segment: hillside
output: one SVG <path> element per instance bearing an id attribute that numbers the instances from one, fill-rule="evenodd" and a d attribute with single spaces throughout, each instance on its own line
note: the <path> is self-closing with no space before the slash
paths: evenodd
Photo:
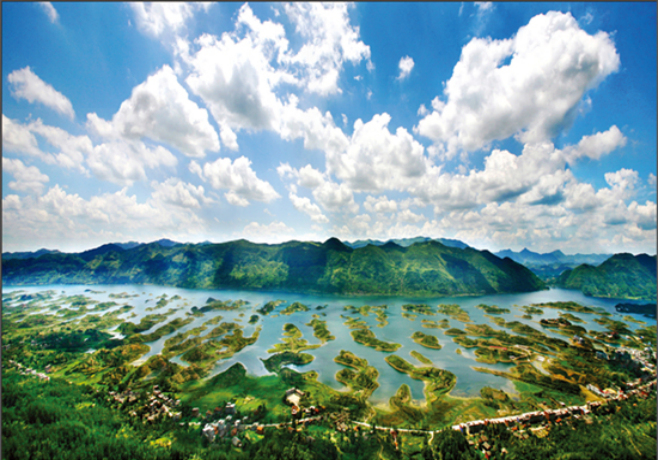
<path id="1" fill-rule="evenodd" d="M 656 256 L 650 256 L 645 254 L 635 255 L 623 253 L 614 255 L 598 266 L 593 266 L 586 264 L 580 265 L 572 270 L 568 270 L 561 274 L 557 281 L 558 286 L 581 290 L 585 295 L 600 297 L 656 300 Z"/>
<path id="2" fill-rule="evenodd" d="M 52 253 L 29 259 L 12 259 L 4 262 L 2 275 L 4 284 L 153 284 L 195 288 L 230 288 L 254 290 L 263 289 L 350 294 L 435 295 L 487 294 L 501 292 L 523 292 L 545 289 L 545 284 L 525 267 L 507 258 L 501 259 L 486 251 L 448 247 L 436 241 L 428 241 L 403 247 L 391 242 L 381 246 L 370 245 L 354 250 L 333 237 L 323 243 L 293 241 L 275 245 L 256 244 L 243 240 L 217 244 L 183 244 L 167 247 L 154 242 L 127 249 L 114 245 L 108 245 L 78 254 Z"/>

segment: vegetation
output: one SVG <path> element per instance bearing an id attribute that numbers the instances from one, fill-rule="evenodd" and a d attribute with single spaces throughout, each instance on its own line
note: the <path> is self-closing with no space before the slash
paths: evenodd
<path id="1" fill-rule="evenodd" d="M 279 353 L 289 351 L 287 352 L 297 353 L 304 350 L 308 350 L 317 348 L 321 345 L 309 345 L 307 340 L 303 339 L 302 340 L 303 334 L 294 324 L 288 323 L 283 326 L 284 334 L 284 338 L 282 338 L 283 344 L 279 343 L 274 345 L 272 349 L 268 350 L 269 353 Z"/>
<path id="2" fill-rule="evenodd" d="M 317 315 L 313 315 L 313 319 L 305 325 L 312 326 L 314 330 L 314 336 L 322 341 L 322 344 L 332 340 L 335 340 L 335 338 L 329 331 L 326 326 L 326 321 L 318 319 Z"/>
<path id="3" fill-rule="evenodd" d="M 509 259 L 501 259 L 486 251 L 448 247 L 436 241 L 419 242 L 408 247 L 394 245 L 372 246 L 353 249 L 332 238 L 323 243 L 293 241 L 275 245 L 260 245 L 241 240 L 218 244 L 183 244 L 167 247 L 154 243 L 126 249 L 113 245 L 102 250 L 76 254 L 56 253 L 44 254 L 37 258 L 3 260 L 3 283 L 11 285 L 32 284 L 148 284 L 200 288 L 279 289 L 299 291 L 353 294 L 422 295 L 486 294 L 500 292 L 527 292 L 546 288 L 546 284 L 525 267 Z"/>
<path id="4" fill-rule="evenodd" d="M 417 343 L 427 348 L 436 349 L 438 350 L 442 348 L 437 337 L 435 336 L 418 331 L 417 331 L 412 334 L 411 338 Z"/>
<path id="5" fill-rule="evenodd" d="M 614 255 L 596 267 L 586 264 L 581 265 L 571 270 L 567 270 L 560 275 L 557 281 L 559 286 L 567 288 L 581 290 L 584 294 L 599 297 L 656 300 L 656 256 L 650 256 L 642 254 L 636 256 L 626 253 Z"/>
<path id="6" fill-rule="evenodd" d="M 460 307 L 459 305 L 455 304 L 445 305 L 447 304 L 440 304 L 438 307 L 438 313 L 446 315 L 458 321 L 466 323 L 471 321 L 469 316 L 467 312 Z"/>
<path id="7" fill-rule="evenodd" d="M 392 352 L 396 351 L 402 345 L 395 343 L 385 342 L 377 339 L 375 335 L 371 330 L 367 329 L 359 329 L 351 331 L 351 334 L 355 342 L 360 343 L 367 346 L 375 348 L 377 351 Z"/>
<path id="8" fill-rule="evenodd" d="M 377 381 L 379 374 L 376 368 L 369 366 L 367 360 L 359 358 L 351 352 L 341 350 L 339 356 L 333 359 L 336 362 L 349 368 L 337 372 L 335 377 L 337 381 L 349 387 L 357 397 L 368 398 L 379 385 Z"/>
<path id="9" fill-rule="evenodd" d="M 285 315 L 290 315 L 296 312 L 304 312 L 309 311 L 309 307 L 299 302 L 295 302 L 290 305 L 280 312 L 280 314 Z"/>
<path id="10" fill-rule="evenodd" d="M 510 310 L 506 308 L 501 308 L 497 306 L 492 306 L 484 304 L 480 304 L 476 306 L 478 307 L 477 308 L 481 309 L 487 313 L 488 314 L 495 314 L 510 313 Z"/>

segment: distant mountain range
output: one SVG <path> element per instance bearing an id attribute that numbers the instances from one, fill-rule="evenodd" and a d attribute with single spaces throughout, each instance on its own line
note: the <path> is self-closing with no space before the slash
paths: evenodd
<path id="1" fill-rule="evenodd" d="M 557 284 L 562 287 L 581 290 L 584 294 L 599 297 L 624 298 L 635 299 L 656 300 L 656 288 L 657 264 L 656 256 L 650 256 L 646 254 L 640 254 L 636 256 L 626 253 L 614 255 L 596 267 L 588 264 L 584 264 L 562 273 L 557 280 Z"/>
<path id="2" fill-rule="evenodd" d="M 415 295 L 472 295 L 505 292 L 527 292 L 546 288 L 546 284 L 524 266 L 509 259 L 502 259 L 487 251 L 481 251 L 468 247 L 463 249 L 447 246 L 437 241 L 429 240 L 403 246 L 391 241 L 378 245 L 371 244 L 355 249 L 332 237 L 323 243 L 293 241 L 275 245 L 256 244 L 243 240 L 221 243 L 184 244 L 163 240 L 147 244 L 109 244 L 76 254 L 46 253 L 35 258 L 3 260 L 3 282 L 10 285 L 31 284 L 154 284 L 196 288 L 216 288 L 257 289 L 353 294 Z"/>
<path id="3" fill-rule="evenodd" d="M 565 255 L 562 251 L 558 250 L 548 253 L 538 253 L 525 249 L 519 252 L 515 252 L 508 249 L 494 253 L 501 258 L 508 257 L 517 262 L 527 266 L 532 265 L 538 265 L 536 266 L 559 264 L 576 266 L 582 264 L 598 265 L 608 259 L 613 254 L 583 254 Z"/>
<path id="4" fill-rule="evenodd" d="M 370 239 L 364 240 L 359 240 L 352 242 L 342 242 L 346 245 L 354 249 L 364 247 L 370 244 L 376 246 L 382 246 L 390 242 L 391 242 L 403 247 L 407 247 L 413 244 L 431 241 L 436 241 L 446 246 L 463 249 L 471 247 L 462 241 L 452 239 L 440 238 L 433 239 L 426 237 L 417 237 L 415 238 L 391 239 L 386 241 L 374 240 Z"/>

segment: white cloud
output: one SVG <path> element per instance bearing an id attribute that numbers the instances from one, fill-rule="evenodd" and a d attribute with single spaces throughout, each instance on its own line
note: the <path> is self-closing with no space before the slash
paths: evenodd
<path id="1" fill-rule="evenodd" d="M 177 2 L 131 2 L 130 5 L 133 10 L 138 28 L 144 33 L 150 36 L 158 38 L 167 33 L 178 33 L 184 29 L 188 20 L 193 17 L 195 10 L 203 9 L 207 10 L 211 4 L 205 3 Z"/>
<path id="2" fill-rule="evenodd" d="M 291 96 L 288 103 L 283 107 L 280 113 L 280 125 L 278 129 L 281 138 L 285 140 L 292 140 L 302 137 L 304 140 L 304 147 L 309 150 L 318 149 L 330 154 L 339 152 L 345 149 L 350 142 L 341 129 L 335 126 L 331 113 L 327 111 L 324 115 L 315 107 L 310 108 L 305 111 L 297 108 L 297 97 Z"/>
<path id="3" fill-rule="evenodd" d="M 408 77 L 412 70 L 414 66 L 414 62 L 412 58 L 408 56 L 406 56 L 400 59 L 399 64 L 400 73 L 397 78 L 398 80 L 402 80 Z"/>
<path id="4" fill-rule="evenodd" d="M 614 189 L 622 191 L 634 188 L 639 181 L 638 172 L 630 169 L 623 168 L 615 172 L 606 173 L 604 177 L 607 183 Z"/>
<path id="5" fill-rule="evenodd" d="M 425 216 L 416 214 L 408 209 L 402 211 L 397 214 L 397 219 L 402 222 L 417 223 L 421 222 L 426 220 Z"/>
<path id="6" fill-rule="evenodd" d="M 233 130 L 247 129 L 256 131 L 275 129 L 281 105 L 272 89 L 282 82 L 296 83 L 294 76 L 282 70 L 275 70 L 269 62 L 279 58 L 286 52 L 288 44 L 283 27 L 270 21 L 260 22 L 253 14 L 250 8 L 246 4 L 240 9 L 237 21 L 237 27 L 245 31 L 245 35 L 241 40 L 237 34 L 224 33 L 220 39 L 205 33 L 194 42 L 199 49 L 195 54 L 185 57 L 191 68 L 191 72 L 186 81 L 193 92 L 202 98 L 223 131 L 227 127 Z M 234 149 L 238 147 L 233 136 L 225 135 L 223 141 L 230 139 L 229 144 Z"/>
<path id="7" fill-rule="evenodd" d="M 38 102 L 73 120 L 75 114 L 71 102 L 61 93 L 57 91 L 49 84 L 41 80 L 28 66 L 22 69 L 13 71 L 8 75 L 7 79 L 11 86 L 10 88 L 12 96 L 18 99 L 22 98 L 31 103 Z"/>
<path id="8" fill-rule="evenodd" d="M 650 172 L 647 181 L 648 185 L 654 187 L 656 186 L 657 182 L 656 177 L 657 176 Z"/>
<path id="9" fill-rule="evenodd" d="M 51 23 L 54 23 L 58 21 L 59 17 L 58 13 L 54 7 L 51 2 L 37 2 L 42 9 L 48 17 Z"/>
<path id="10" fill-rule="evenodd" d="M 586 91 L 595 87 L 608 75 L 618 70 L 620 63 L 614 44 L 607 33 L 601 31 L 594 35 L 586 34 L 569 13 L 550 12 L 533 17 L 527 25 L 520 28 L 515 37 L 503 40 L 473 38 L 462 50 L 461 57 L 444 89 L 445 106 L 437 108 L 419 122 L 416 132 L 433 140 L 436 144 L 435 151 L 451 158 L 461 149 L 472 151 L 483 147 L 493 140 L 505 139 L 516 134 L 523 143 L 543 142 L 553 137 L 572 121 L 579 103 Z"/>
<path id="11" fill-rule="evenodd" d="M 288 241 L 294 238 L 295 234 L 295 231 L 282 222 L 276 221 L 269 224 L 261 224 L 257 222 L 252 222 L 243 228 L 242 232 L 236 233 L 236 236 L 244 237 L 250 241 L 257 243 L 278 243 Z"/>
<path id="12" fill-rule="evenodd" d="M 19 198 L 15 194 L 3 198 L 3 243 L 13 247 L 25 246 L 26 242 L 37 241 L 45 247 L 55 247 L 61 250 L 79 250 L 83 247 L 92 247 L 112 241 L 132 239 L 148 241 L 168 235 L 169 237 L 183 239 L 191 234 L 205 230 L 206 223 L 189 209 L 179 207 L 165 206 L 159 201 L 150 199 L 140 203 L 135 195 L 128 195 L 125 188 L 115 193 L 110 193 L 94 196 L 87 200 L 76 194 L 69 194 L 58 185 L 54 185 L 44 196 Z"/>
<path id="13" fill-rule="evenodd" d="M 31 156 L 40 158 L 44 158 L 48 155 L 39 149 L 38 142 L 35 136 L 30 132 L 29 128 L 7 117 L 3 113 L 2 118 L 2 143 L 3 151 L 25 153 Z"/>
<path id="14" fill-rule="evenodd" d="M 315 169 L 309 165 L 306 165 L 299 170 L 299 178 L 298 183 L 299 185 L 307 188 L 314 189 L 321 185 L 325 181 L 324 177 L 321 172 Z"/>
<path id="15" fill-rule="evenodd" d="M 284 9 L 290 20 L 295 26 L 297 31 L 306 41 L 297 54 L 289 58 L 292 64 L 300 65 L 305 86 L 308 91 L 325 95 L 336 93 L 341 91 L 338 85 L 338 77 L 345 61 L 349 61 L 357 65 L 361 60 L 370 58 L 370 48 L 361 41 L 359 35 L 359 28 L 351 25 L 348 10 L 353 5 L 344 3 L 295 3 L 284 4 Z"/>
<path id="16" fill-rule="evenodd" d="M 325 209 L 333 213 L 350 213 L 354 214 L 358 212 L 359 206 L 355 201 L 352 190 L 344 183 L 337 184 L 337 183 L 327 180 L 313 190 L 313 195 L 317 202 Z"/>
<path id="17" fill-rule="evenodd" d="M 426 108 L 424 104 L 421 104 L 417 112 L 417 115 L 422 116 L 424 116 L 428 114 L 429 112 L 427 108 Z"/>
<path id="18" fill-rule="evenodd" d="M 625 145 L 627 141 L 626 137 L 623 135 L 616 125 L 613 125 L 608 131 L 600 132 L 590 136 L 584 136 L 577 145 L 565 148 L 564 151 L 568 162 L 572 163 L 581 158 L 586 157 L 597 160 L 602 156 L 608 154 L 616 149 Z"/>
<path id="19" fill-rule="evenodd" d="M 84 163 L 86 156 L 91 154 L 93 150 L 93 145 L 89 137 L 85 135 L 74 136 L 60 128 L 43 124 L 41 120 L 39 118 L 25 127 L 32 133 L 35 133 L 42 137 L 51 145 L 57 149 L 60 153 L 52 154 L 40 158 L 47 163 L 52 164 L 57 164 L 62 167 L 69 169 L 77 169 L 83 173 L 87 173 Z"/>
<path id="20" fill-rule="evenodd" d="M 325 216 L 317 205 L 311 202 L 309 198 L 305 197 L 299 197 L 294 193 L 290 191 L 289 198 L 293 205 L 297 210 L 306 214 L 310 217 L 312 221 L 319 223 L 326 223 L 330 220 Z"/>
<path id="21" fill-rule="evenodd" d="M 25 166 L 20 160 L 3 157 L 2 160 L 2 165 L 3 171 L 8 173 L 14 176 L 15 180 L 8 183 L 10 189 L 29 193 L 40 194 L 42 191 L 44 184 L 49 181 L 49 177 L 39 171 L 39 169 L 34 166 Z"/>
<path id="22" fill-rule="evenodd" d="M 494 5 L 492 2 L 474 2 L 474 6 L 478 9 L 478 12 L 484 12 L 492 10 Z"/>
<path id="23" fill-rule="evenodd" d="M 121 185 L 131 186 L 135 181 L 146 180 L 145 168 L 156 168 L 162 166 L 173 168 L 177 163 L 176 157 L 166 149 L 160 146 L 152 148 L 139 141 L 133 141 L 115 140 L 95 146 L 87 159 L 87 164 L 96 177 Z"/>
<path id="24" fill-rule="evenodd" d="M 370 195 L 365 198 L 364 207 L 368 212 L 375 213 L 389 213 L 394 212 L 398 210 L 397 203 L 393 200 L 388 200 L 386 196 L 381 196 L 376 198 Z"/>
<path id="25" fill-rule="evenodd" d="M 190 170 L 196 173 L 205 181 L 209 182 L 214 189 L 228 189 L 224 196 L 231 205 L 246 206 L 252 201 L 270 202 L 280 197 L 280 196 L 269 183 L 258 178 L 251 168 L 251 161 L 242 156 L 232 162 L 229 158 L 220 158 L 213 162 L 205 163 L 202 169 L 195 161 L 190 163 Z"/>
<path id="26" fill-rule="evenodd" d="M 365 191 L 378 192 L 383 190 L 400 189 L 404 188 L 424 174 L 428 165 L 427 160 L 423 153 L 425 149 L 403 128 L 398 128 L 394 135 L 387 129 L 391 118 L 387 113 L 374 115 L 372 120 L 364 124 L 360 119 L 355 122 L 353 134 L 346 149 L 336 152 L 331 151 L 327 152 L 327 172 L 344 181 L 353 191 Z"/>
<path id="27" fill-rule="evenodd" d="M 347 127 L 348 123 L 348 118 L 345 114 L 341 114 L 343 125 L 345 127 Z"/>
<path id="28" fill-rule="evenodd" d="M 154 190 L 152 197 L 156 201 L 177 206 L 184 208 L 200 208 L 202 204 L 210 203 L 212 200 L 205 196 L 203 186 L 196 187 L 190 183 L 186 183 L 177 178 L 169 178 L 162 183 L 152 180 L 151 185 Z"/>
<path id="29" fill-rule="evenodd" d="M 130 98 L 122 103 L 120 109 L 114 116 L 110 124 L 94 114 L 88 114 L 88 126 L 94 131 L 107 137 L 118 137 L 134 140 L 146 137 L 158 142 L 169 144 L 188 156 L 197 158 L 204 157 L 206 151 L 219 151 L 219 137 L 209 122 L 207 111 L 189 99 L 187 91 L 179 84 L 173 71 L 169 66 L 165 65 L 143 83 L 135 87 Z"/>

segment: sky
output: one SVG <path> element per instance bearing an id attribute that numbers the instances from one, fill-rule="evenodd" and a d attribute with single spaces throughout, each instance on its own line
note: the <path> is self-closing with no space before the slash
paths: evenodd
<path id="1" fill-rule="evenodd" d="M 656 3 L 297 3 L 2 3 L 2 243 L 4 252 L 56 249 L 68 252 L 82 251 L 110 242 L 150 242 L 164 237 L 182 242 L 223 242 L 242 238 L 257 242 L 309 241 L 406 238 L 420 236 L 458 239 L 478 249 L 579 253 L 656 253 L 656 41 Z"/>

